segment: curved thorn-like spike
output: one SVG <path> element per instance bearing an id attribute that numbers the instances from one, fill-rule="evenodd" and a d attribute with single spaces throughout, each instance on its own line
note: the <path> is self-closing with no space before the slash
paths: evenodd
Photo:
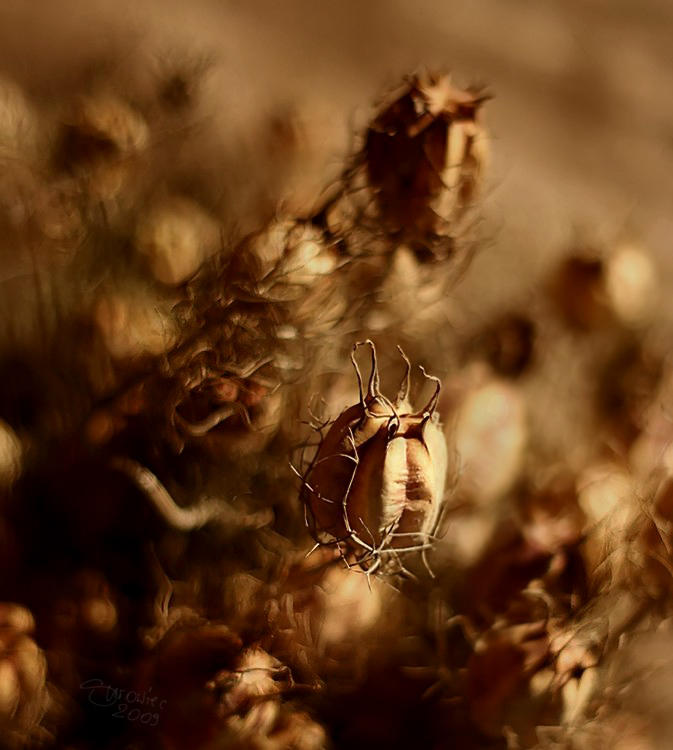
<path id="1" fill-rule="evenodd" d="M 355 353 L 361 342 L 357 342 L 353 347 L 351 353 L 351 360 L 353 364 L 358 382 L 359 400 L 363 408 L 366 408 L 364 397 L 362 376 L 359 367 L 355 358 Z"/>
<path id="2" fill-rule="evenodd" d="M 398 350 L 406 365 L 406 371 L 402 381 L 399 386 L 398 393 L 396 398 L 395 405 L 398 406 L 408 399 L 410 388 L 411 365 L 410 361 L 400 346 L 398 345 Z"/>
<path id="3" fill-rule="evenodd" d="M 380 388 L 380 381 L 375 346 L 371 340 L 367 340 L 366 343 L 368 343 L 371 348 L 371 357 L 372 361 L 371 364 L 372 370 L 368 386 L 368 397 L 373 400 L 378 395 Z"/>
<path id="4" fill-rule="evenodd" d="M 356 371 L 359 373 L 358 367 L 355 363 L 355 351 L 361 346 L 368 345 L 371 350 L 371 374 L 368 382 L 367 395 L 367 401 L 373 400 L 379 395 L 380 383 L 375 344 L 369 339 L 355 343 L 352 351 L 351 358 L 356 367 Z M 361 377 L 359 376 L 359 386 L 361 382 Z"/>
<path id="5" fill-rule="evenodd" d="M 424 420 L 425 419 L 429 418 L 435 411 L 438 401 L 441 388 L 441 382 L 439 378 L 428 374 L 423 366 L 419 366 L 421 371 L 426 378 L 435 382 L 436 385 L 435 390 L 428 403 L 422 412 Z"/>
<path id="6" fill-rule="evenodd" d="M 310 556 L 322 546 L 318 541 L 317 543 L 313 545 L 311 549 L 307 552 L 304 558 L 304 560 L 308 559 Z"/>

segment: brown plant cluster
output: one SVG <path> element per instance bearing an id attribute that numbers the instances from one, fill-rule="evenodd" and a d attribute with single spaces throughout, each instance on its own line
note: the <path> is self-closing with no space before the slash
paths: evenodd
<path id="1" fill-rule="evenodd" d="M 489 151 L 484 115 L 487 91 L 458 88 L 447 74 L 423 72 L 409 77 L 374 109 L 339 178 L 303 212 L 260 204 L 255 231 L 241 231 L 225 213 L 208 158 L 198 158 L 203 135 L 198 96 L 202 68 L 160 71 L 142 86 L 123 85 L 105 68 L 87 72 L 70 97 L 40 97 L 6 78 L 0 82 L 0 223 L 5 243 L 22 248 L 35 319 L 8 319 L 0 364 L 0 746 L 16 748 L 161 748 L 165 750 L 320 750 L 324 748 L 664 749 L 671 742 L 673 480 L 670 360 L 656 316 L 657 273 L 645 249 L 622 239 L 603 249 L 576 243 L 531 301 L 484 319 L 467 320 L 452 295 L 480 243 L 479 203 Z M 293 148 L 293 122 L 280 119 L 269 129 L 268 161 Z"/>

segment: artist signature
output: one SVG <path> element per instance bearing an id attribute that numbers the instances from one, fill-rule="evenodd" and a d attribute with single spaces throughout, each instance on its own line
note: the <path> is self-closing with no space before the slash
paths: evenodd
<path id="1" fill-rule="evenodd" d="M 152 694 L 152 688 L 141 693 L 134 691 L 128 691 L 105 684 L 102 680 L 94 678 L 81 683 L 80 688 L 88 691 L 88 701 L 92 704 L 99 707 L 116 709 L 112 717 L 125 719 L 129 721 L 139 721 L 150 726 L 158 726 L 159 714 L 152 711 L 162 711 L 168 701 Z"/>

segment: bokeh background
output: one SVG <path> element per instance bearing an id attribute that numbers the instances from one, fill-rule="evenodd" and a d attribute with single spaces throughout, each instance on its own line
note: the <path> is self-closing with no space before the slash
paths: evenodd
<path id="1" fill-rule="evenodd" d="M 669 249 L 672 230 L 673 160 L 673 6 L 665 0 L 467 0 L 402 2 L 391 0 L 309 2 L 305 0 L 204 2 L 51 2 L 46 6 L 3 0 L 0 9 L 0 67 L 21 83 L 31 96 L 56 99 L 81 79 L 82 71 L 104 58 L 136 90 L 173 59 L 208 66 L 202 103 L 212 141 L 218 141 L 220 160 L 214 162 L 232 225 L 244 229 L 257 224 L 260 191 L 270 205 L 281 199 L 292 208 L 310 205 L 341 169 L 355 132 L 365 123 L 376 97 L 404 74 L 426 66 L 453 70 L 458 83 L 483 84 L 496 96 L 487 108 L 493 155 L 483 210 L 489 239 L 458 294 L 494 304 L 535 284 L 553 258 L 578 237 L 600 243 L 626 236 L 639 239 L 655 254 L 663 282 L 670 282 L 673 270 Z M 16 247 L 2 249 L 0 273 L 5 299 L 26 271 Z M 272 124 L 290 114 L 295 125 L 291 150 Z M 269 133 L 281 139 L 269 145 Z"/>

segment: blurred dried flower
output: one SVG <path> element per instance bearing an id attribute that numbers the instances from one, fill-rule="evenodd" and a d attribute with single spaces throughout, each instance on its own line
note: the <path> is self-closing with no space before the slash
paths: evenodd
<path id="1" fill-rule="evenodd" d="M 29 611 L 16 604 L 0 603 L 0 733 L 8 748 L 21 748 L 38 739 L 43 731 L 38 727 L 51 703 L 46 684 L 46 661 L 44 655 L 30 636 L 34 628 L 34 621 Z"/>
<path id="2" fill-rule="evenodd" d="M 77 143 L 79 158 L 88 158 L 102 156 L 111 149 L 114 154 L 122 155 L 139 151 L 149 144 L 149 129 L 142 115 L 113 93 L 98 93 L 93 96 L 83 97 L 78 101 L 71 120 L 73 146 Z"/>
<path id="3" fill-rule="evenodd" d="M 207 259 L 217 251 L 221 240 L 219 227 L 216 221 L 194 202 L 178 196 L 173 196 L 152 206 L 139 222 L 136 232 L 136 249 L 147 258 L 151 269 L 156 279 L 163 283 L 173 285 L 181 284 L 191 277 Z"/>
<path id="4" fill-rule="evenodd" d="M 335 248 L 328 244 L 322 231 L 310 223 L 287 220 L 277 220 L 264 230 L 250 238 L 244 244 L 244 261 L 249 263 L 255 292 L 263 298 L 281 304 L 286 311 L 289 323 L 294 329 L 301 330 L 304 336 L 320 336 L 330 331 L 344 315 L 348 301 L 340 286 L 339 261 Z"/>
<path id="5" fill-rule="evenodd" d="M 151 298 L 148 294 L 108 293 L 100 296 L 96 303 L 94 311 L 94 320 L 100 331 L 109 354 L 114 358 L 122 359 L 133 358 L 148 354 L 153 355 L 161 354 L 169 350 L 176 339 L 175 323 L 167 313 L 166 304 Z"/>
<path id="6" fill-rule="evenodd" d="M 259 375 L 252 374 L 247 377 L 230 372 L 208 377 L 200 384 L 196 385 L 176 407 L 174 421 L 180 433 L 187 439 L 200 441 L 213 455 L 227 455 L 233 458 L 256 453 L 264 449 L 279 428 L 283 416 L 284 395 L 279 383 L 274 386 L 270 380 Z"/>

